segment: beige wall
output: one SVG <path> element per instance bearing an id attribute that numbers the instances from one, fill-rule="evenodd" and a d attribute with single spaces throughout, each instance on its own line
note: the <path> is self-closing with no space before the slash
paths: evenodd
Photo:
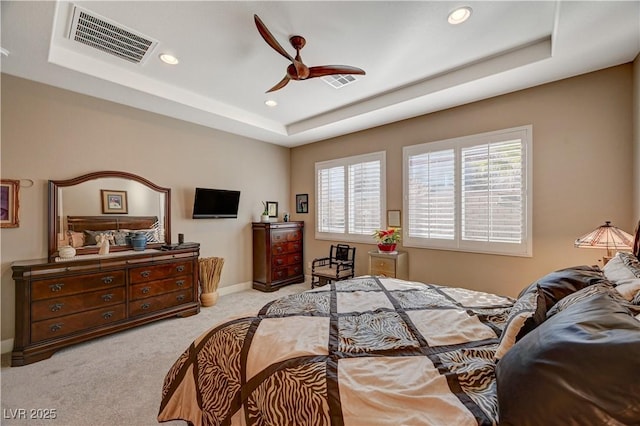
<path id="1" fill-rule="evenodd" d="M 533 124 L 533 257 L 526 258 L 409 248 L 410 279 L 460 286 L 514 296 L 530 281 L 554 269 L 580 264 L 595 264 L 604 252 L 573 248 L 574 239 L 608 220 L 630 232 L 633 228 L 632 199 L 633 136 L 632 109 L 632 65 L 628 64 L 565 80 L 329 140 L 292 149 L 291 164 L 291 184 L 292 198 L 297 193 L 310 193 L 310 212 L 314 212 L 314 162 L 383 150 L 387 152 L 387 209 L 402 209 L 402 147 L 415 144 L 529 124 Z M 311 239 L 316 220 L 312 214 L 294 214 L 293 219 L 306 221 L 305 260 L 326 254 L 331 242 Z M 367 251 L 376 248 L 373 244 L 357 244 L 357 274 L 366 274 L 368 269 Z"/>
<path id="2" fill-rule="evenodd" d="M 218 256 L 226 258 L 220 285 L 224 286 L 251 281 L 251 221 L 256 219 L 262 210 L 261 200 L 279 201 L 280 212 L 289 210 L 289 149 L 237 136 L 196 125 L 2 74 L 1 178 L 22 180 L 22 186 L 32 179 L 34 186 L 20 188 L 20 228 L 1 230 L 1 336 L 4 341 L 14 335 L 14 283 L 11 277 L 10 262 L 21 259 L 45 258 L 47 254 L 47 180 L 65 179 L 100 170 L 120 170 L 140 175 L 159 185 L 172 188 L 172 241 L 177 242 L 177 233 L 185 233 L 185 240 L 200 242 L 202 256 Z M 241 195 L 238 219 L 190 219 L 195 186 L 241 190 Z"/>

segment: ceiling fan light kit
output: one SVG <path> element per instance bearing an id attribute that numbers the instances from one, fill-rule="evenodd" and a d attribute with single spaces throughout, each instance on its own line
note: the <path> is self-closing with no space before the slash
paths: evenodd
<path id="1" fill-rule="evenodd" d="M 283 79 L 267 91 L 267 93 L 281 89 L 288 84 L 289 81 L 294 80 L 298 81 L 313 78 L 341 74 L 346 75 L 355 74 L 366 75 L 365 71 L 356 67 L 344 65 L 328 65 L 311 67 L 307 67 L 302 61 L 300 54 L 300 50 L 305 46 L 306 42 L 305 38 L 299 35 L 294 35 L 289 38 L 290 43 L 296 51 L 296 56 L 292 57 L 278 42 L 258 16 L 254 14 L 254 20 L 259 33 L 262 37 L 273 49 L 291 62 L 291 64 L 287 66 L 286 73 Z"/>

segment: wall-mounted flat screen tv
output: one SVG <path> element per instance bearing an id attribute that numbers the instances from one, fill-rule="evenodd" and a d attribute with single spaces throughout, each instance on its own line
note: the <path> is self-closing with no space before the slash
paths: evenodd
<path id="1" fill-rule="evenodd" d="M 210 218 L 237 218 L 240 194 L 240 191 L 203 188 L 196 188 L 194 201 L 193 214 L 193 219 Z"/>

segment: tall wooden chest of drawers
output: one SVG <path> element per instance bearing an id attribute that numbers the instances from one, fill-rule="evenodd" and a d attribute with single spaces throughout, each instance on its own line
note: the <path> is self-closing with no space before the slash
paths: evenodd
<path id="1" fill-rule="evenodd" d="M 142 252 L 120 252 L 104 256 L 91 255 L 79 256 L 73 260 L 60 262 L 34 261 L 15 262 L 12 266 L 14 279 L 16 283 L 16 317 L 14 346 L 12 356 L 12 366 L 20 366 L 48 358 L 57 350 L 70 345 L 172 316 L 189 316 L 199 312 L 198 291 L 198 266 L 199 246 L 194 245 L 188 248 L 169 251 L 149 250 Z"/>
<path id="2" fill-rule="evenodd" d="M 300 221 L 293 222 L 254 222 L 252 226 L 253 238 L 253 288 L 266 292 L 274 291 L 283 286 L 291 284 L 304 282 L 303 251 L 303 230 L 304 222 Z"/>

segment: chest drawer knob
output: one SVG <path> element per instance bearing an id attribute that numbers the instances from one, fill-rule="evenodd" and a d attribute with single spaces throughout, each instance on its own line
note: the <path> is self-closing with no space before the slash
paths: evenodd
<path id="1" fill-rule="evenodd" d="M 53 312 L 57 312 L 61 310 L 64 304 L 62 303 L 56 303 L 52 305 L 50 305 L 50 311 Z"/>
<path id="2" fill-rule="evenodd" d="M 141 309 L 145 310 L 150 308 L 152 306 L 148 303 L 145 303 L 141 305 Z"/>
<path id="3" fill-rule="evenodd" d="M 114 277 L 112 276 L 107 276 L 102 278 L 103 283 L 107 284 L 111 284 L 114 280 Z"/>
<path id="4" fill-rule="evenodd" d="M 144 278 L 148 278 L 151 274 L 151 271 L 145 270 L 147 271 L 143 271 L 139 274 Z"/>
<path id="5" fill-rule="evenodd" d="M 180 265 L 176 267 L 177 272 L 183 272 L 185 270 L 185 266 L 184 265 Z"/>
<path id="6" fill-rule="evenodd" d="M 182 301 L 186 298 L 185 297 L 182 293 L 181 295 L 179 295 L 176 297 L 177 301 L 181 302 Z"/>
<path id="7" fill-rule="evenodd" d="M 106 302 L 107 302 L 112 300 L 114 296 L 113 294 L 106 294 L 102 296 L 102 300 Z"/>
<path id="8" fill-rule="evenodd" d="M 63 325 L 62 323 L 57 323 L 50 326 L 50 331 L 52 332 L 56 332 L 62 329 Z"/>
<path id="9" fill-rule="evenodd" d="M 183 280 L 178 280 L 177 282 L 176 280 L 176 285 L 179 287 L 183 287 L 185 283 L 185 281 Z"/>
<path id="10" fill-rule="evenodd" d="M 102 315 L 105 320 L 107 320 L 113 317 L 114 312 L 113 311 L 110 311 L 106 312 Z"/>
<path id="11" fill-rule="evenodd" d="M 143 287 L 141 290 L 142 293 L 144 294 L 148 294 L 150 291 L 150 287 Z"/>
<path id="12" fill-rule="evenodd" d="M 53 284 L 49 285 L 50 290 L 53 292 L 57 292 L 61 291 L 64 286 L 64 283 L 55 283 L 57 284 Z"/>

